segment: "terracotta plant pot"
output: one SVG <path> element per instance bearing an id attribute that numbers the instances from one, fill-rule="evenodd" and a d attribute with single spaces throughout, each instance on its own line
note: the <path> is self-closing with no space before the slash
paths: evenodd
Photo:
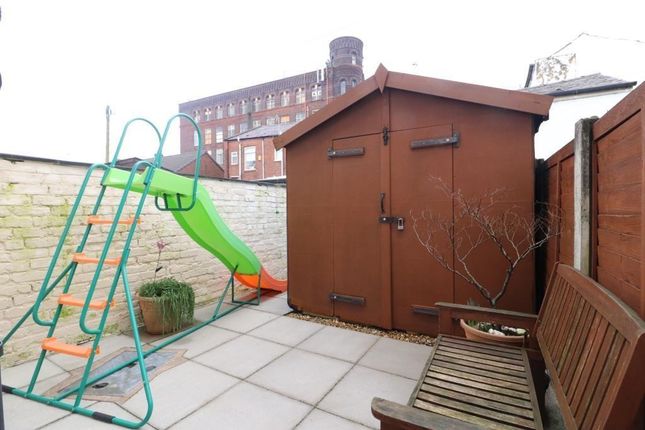
<path id="1" fill-rule="evenodd" d="M 162 306 L 163 302 L 163 298 L 157 297 L 143 297 L 139 296 L 139 303 L 145 327 L 146 332 L 153 335 L 170 333 L 174 331 L 177 326 L 176 322 L 170 319 L 164 321 L 163 316 L 163 311 Z M 185 325 L 185 321 L 180 325 Z"/>
<path id="2" fill-rule="evenodd" d="M 466 338 L 472 340 L 519 346 L 523 346 L 525 342 L 525 336 L 506 336 L 486 333 L 468 325 L 464 320 L 460 320 L 460 325 L 464 331 Z"/>

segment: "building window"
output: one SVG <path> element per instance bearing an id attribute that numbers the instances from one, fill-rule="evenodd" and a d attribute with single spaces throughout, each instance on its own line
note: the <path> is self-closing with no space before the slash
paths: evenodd
<path id="1" fill-rule="evenodd" d="M 248 105 L 246 100 L 244 100 L 240 102 L 240 113 L 243 114 L 247 114 L 248 112 Z"/>
<path id="2" fill-rule="evenodd" d="M 351 86 L 352 88 L 356 86 L 357 84 L 357 80 L 353 78 L 352 80 L 351 78 Z"/>
<path id="3" fill-rule="evenodd" d="M 223 141 L 223 128 L 221 127 L 217 127 L 216 130 L 216 135 L 215 139 L 216 143 L 222 143 Z"/>
<path id="4" fill-rule="evenodd" d="M 197 130 L 194 130 L 193 137 L 194 146 L 197 147 L 199 143 L 199 134 Z"/>
<path id="5" fill-rule="evenodd" d="M 205 119 L 206 121 L 210 121 L 212 112 L 211 108 L 206 108 L 205 111 Z"/>
<path id="6" fill-rule="evenodd" d="M 216 119 L 222 119 L 223 117 L 223 110 L 222 106 L 217 106 L 216 109 Z"/>
<path id="7" fill-rule="evenodd" d="M 355 51 L 352 51 L 351 53 L 351 57 L 352 65 L 356 65 L 357 63 L 357 55 Z"/>
<path id="8" fill-rule="evenodd" d="M 223 155 L 223 150 L 222 148 L 218 148 L 217 150 L 216 148 L 216 154 L 215 158 L 216 162 L 220 165 L 222 165 L 224 164 Z"/>
<path id="9" fill-rule="evenodd" d="M 230 117 L 235 115 L 235 104 L 231 103 L 228 106 L 228 116 Z"/>
<path id="10" fill-rule="evenodd" d="M 248 129 L 248 123 L 246 122 L 242 122 L 244 123 L 240 123 L 239 127 L 240 133 L 246 132 Z"/>
<path id="11" fill-rule="evenodd" d="M 342 95 L 346 93 L 347 87 L 347 83 L 345 79 L 342 79 L 340 82 L 340 95 Z"/>
<path id="12" fill-rule="evenodd" d="M 244 148 L 244 170 L 246 171 L 250 171 L 255 170 L 256 158 L 256 150 L 255 146 L 249 146 Z"/>
<path id="13" fill-rule="evenodd" d="M 276 118 L 275 116 L 271 116 L 266 119 L 266 125 L 274 125 L 276 122 Z"/>
<path id="14" fill-rule="evenodd" d="M 266 109 L 271 109 L 275 107 L 275 98 L 273 94 L 271 94 L 266 96 Z"/>
<path id="15" fill-rule="evenodd" d="M 207 128 L 205 131 L 205 145 L 209 145 L 212 144 L 212 130 L 211 128 Z"/>
<path id="16" fill-rule="evenodd" d="M 321 99 L 322 95 L 322 89 L 320 84 L 316 84 L 311 87 L 312 91 L 311 92 L 312 100 L 316 101 Z"/>
<path id="17" fill-rule="evenodd" d="M 199 123 L 201 119 L 200 111 L 199 110 L 195 110 L 193 113 L 193 117 L 195 121 L 195 122 Z"/>
<path id="18" fill-rule="evenodd" d="M 234 135 L 235 133 L 235 125 L 233 124 L 231 125 L 229 125 L 227 129 L 227 137 L 230 137 Z"/>
<path id="19" fill-rule="evenodd" d="M 261 125 L 261 120 L 253 120 L 252 127 L 255 128 L 260 127 Z"/>
<path id="20" fill-rule="evenodd" d="M 290 99 L 290 93 L 287 91 L 285 91 L 281 93 L 281 106 L 284 107 L 289 105 Z"/>
<path id="21" fill-rule="evenodd" d="M 274 150 L 274 160 L 277 161 L 283 161 L 283 150 L 282 148 L 278 150 Z"/>
<path id="22" fill-rule="evenodd" d="M 290 116 L 288 115 L 282 115 L 284 116 L 280 116 L 280 123 L 288 123 L 290 120 Z"/>
<path id="23" fill-rule="evenodd" d="M 238 152 L 236 151 L 232 151 L 230 154 L 230 165 L 238 165 Z"/>
<path id="24" fill-rule="evenodd" d="M 303 88 L 297 88 L 295 92 L 295 100 L 296 104 L 300 104 L 305 103 L 306 99 L 305 94 L 306 94 Z"/>
<path id="25" fill-rule="evenodd" d="M 305 113 L 303 112 L 298 112 L 297 114 L 296 112 L 295 121 L 297 122 L 302 121 L 305 117 Z"/>
<path id="26" fill-rule="evenodd" d="M 253 110 L 254 112 L 258 112 L 261 111 L 261 100 L 258 96 L 258 98 L 254 98 L 253 103 Z"/>

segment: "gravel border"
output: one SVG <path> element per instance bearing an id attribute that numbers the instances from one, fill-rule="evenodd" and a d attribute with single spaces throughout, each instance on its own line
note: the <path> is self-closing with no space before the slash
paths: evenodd
<path id="1" fill-rule="evenodd" d="M 388 330 L 360 324 L 341 321 L 335 317 L 329 317 L 315 316 L 294 311 L 284 315 L 291 318 L 318 323 L 324 325 L 336 327 L 393 339 L 429 346 L 434 346 L 435 338 L 431 336 L 410 332 L 395 330 Z"/>

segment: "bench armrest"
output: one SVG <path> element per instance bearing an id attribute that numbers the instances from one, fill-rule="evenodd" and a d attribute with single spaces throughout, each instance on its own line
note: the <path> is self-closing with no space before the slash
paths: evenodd
<path id="1" fill-rule="evenodd" d="M 475 426 L 463 421 L 460 421 L 452 418 L 416 408 L 375 397 L 372 401 L 371 407 L 373 416 L 381 421 L 381 429 L 419 430 L 424 429 L 455 429 L 470 430 L 481 429 L 481 427 Z"/>
<path id="2" fill-rule="evenodd" d="M 533 314 L 490 308 L 441 302 L 435 304 L 439 311 L 439 334 L 454 335 L 454 320 L 463 319 L 490 322 L 528 330 L 532 333 L 537 319 L 537 315 Z"/>

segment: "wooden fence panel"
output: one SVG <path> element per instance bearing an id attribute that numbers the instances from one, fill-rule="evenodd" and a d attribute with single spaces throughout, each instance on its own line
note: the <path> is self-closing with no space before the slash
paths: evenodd
<path id="1" fill-rule="evenodd" d="M 595 279 L 614 293 L 645 318 L 645 268 L 645 232 L 645 224 L 640 221 L 645 208 L 644 163 L 643 150 L 645 142 L 645 84 L 642 84 L 615 106 L 593 125 L 592 165 L 592 198 L 591 243 L 592 274 Z M 562 214 L 561 235 L 548 244 L 546 252 L 546 266 L 549 271 L 557 260 L 571 265 L 573 258 L 573 225 L 574 207 L 573 184 L 574 180 L 573 165 L 574 157 L 573 144 L 569 143 L 546 161 L 546 185 L 549 204 L 560 207 Z"/>

